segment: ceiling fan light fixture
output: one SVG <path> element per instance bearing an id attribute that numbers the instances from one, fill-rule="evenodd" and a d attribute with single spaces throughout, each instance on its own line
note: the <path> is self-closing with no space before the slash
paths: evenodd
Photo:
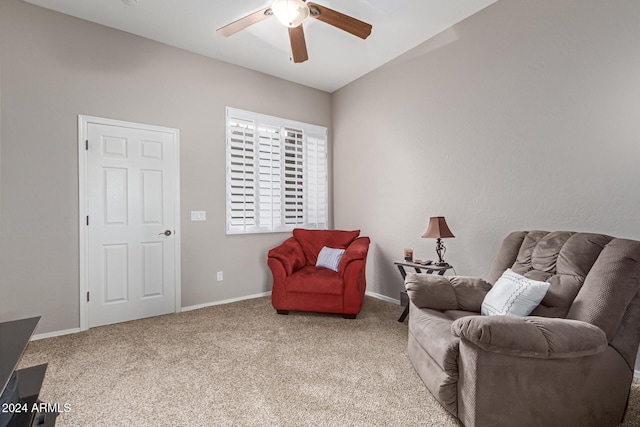
<path id="1" fill-rule="evenodd" d="M 310 16 L 309 7 L 301 0 L 275 0 L 271 8 L 274 14 L 282 24 L 288 27 L 293 28 L 297 27 L 303 23 Z"/>

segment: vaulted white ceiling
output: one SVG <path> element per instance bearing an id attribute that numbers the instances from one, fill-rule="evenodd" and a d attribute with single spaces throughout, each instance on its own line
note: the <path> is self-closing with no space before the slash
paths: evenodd
<path id="1" fill-rule="evenodd" d="M 325 91 L 332 92 L 416 46 L 498 0 L 313 0 L 317 3 L 371 24 L 373 29 L 371 34 L 365 41 L 317 20 L 309 19 L 304 25 L 309 61 L 298 64 L 291 62 L 288 32 L 274 16 L 253 25 L 230 37 L 223 37 L 216 33 L 217 29 L 248 14 L 270 5 L 274 0 L 28 0 L 24 0 L 30 3 L 197 53 Z"/>

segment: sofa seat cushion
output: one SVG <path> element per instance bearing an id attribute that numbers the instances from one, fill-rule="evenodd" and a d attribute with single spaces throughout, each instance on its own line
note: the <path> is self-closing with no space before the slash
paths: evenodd
<path id="1" fill-rule="evenodd" d="M 410 311 L 409 324 L 409 331 L 421 345 L 429 355 L 439 366 L 442 370 L 454 375 L 457 379 L 458 367 L 459 338 L 453 335 L 451 331 L 451 326 L 454 320 L 463 316 L 463 311 L 442 312 L 431 309 L 422 309 L 412 306 Z M 466 315 L 471 315 L 476 313 L 469 313 Z M 451 317 L 449 313 L 453 314 Z"/>
<path id="2" fill-rule="evenodd" d="M 461 310 L 447 310 L 443 312 L 445 313 L 445 315 L 450 318 L 452 322 L 460 318 L 470 316 L 476 316 L 481 314 L 479 313 Z"/>
<path id="3" fill-rule="evenodd" d="M 342 295 L 344 286 L 343 280 L 337 272 L 324 268 L 313 266 L 306 266 L 299 270 L 295 273 L 285 279 L 285 288 L 288 292 L 311 293 L 323 294 Z"/>

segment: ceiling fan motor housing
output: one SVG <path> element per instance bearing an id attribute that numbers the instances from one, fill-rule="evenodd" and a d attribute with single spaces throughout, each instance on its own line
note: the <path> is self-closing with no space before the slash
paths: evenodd
<path id="1" fill-rule="evenodd" d="M 274 14 L 282 24 L 290 28 L 296 28 L 309 18 L 310 13 L 309 8 L 302 0 L 275 0 L 271 7 Z"/>
<path id="2" fill-rule="evenodd" d="M 271 16 L 275 15 L 282 24 L 288 27 L 292 58 L 295 63 L 300 63 L 308 60 L 306 44 L 302 23 L 310 17 L 316 18 L 316 19 L 365 40 L 371 34 L 372 26 L 365 22 L 313 2 L 307 3 L 303 0 L 275 0 L 272 5 L 256 11 L 218 29 L 218 33 L 226 37 L 230 36 L 247 27 Z"/>

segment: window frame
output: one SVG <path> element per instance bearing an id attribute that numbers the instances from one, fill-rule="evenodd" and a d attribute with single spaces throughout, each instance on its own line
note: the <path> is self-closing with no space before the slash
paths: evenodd
<path id="1" fill-rule="evenodd" d="M 226 220 L 225 229 L 227 235 L 289 232 L 295 228 L 327 229 L 329 196 L 328 179 L 329 168 L 328 145 L 328 129 L 325 127 L 228 107 L 225 120 L 226 138 Z"/>

